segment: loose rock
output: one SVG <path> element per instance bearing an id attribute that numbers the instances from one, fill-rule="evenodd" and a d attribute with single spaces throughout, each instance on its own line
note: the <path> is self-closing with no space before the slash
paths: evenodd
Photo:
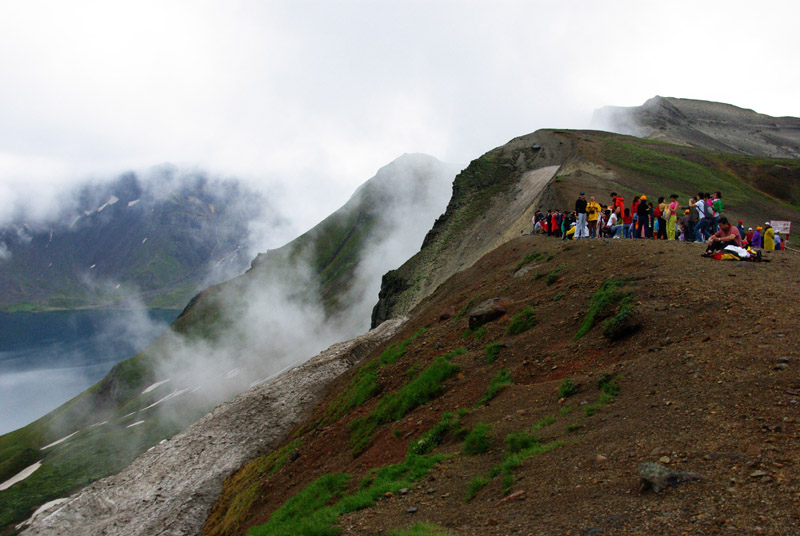
<path id="1" fill-rule="evenodd" d="M 644 462 L 638 465 L 638 475 L 642 478 L 641 491 L 651 488 L 654 492 L 659 493 L 664 489 L 671 486 L 676 486 L 682 483 L 699 480 L 704 478 L 697 473 L 676 471 L 661 465 L 650 462 Z"/>
<path id="2" fill-rule="evenodd" d="M 469 328 L 474 330 L 487 323 L 495 320 L 501 317 L 507 313 L 506 305 L 509 303 L 509 300 L 501 298 L 494 298 L 485 301 L 473 309 L 469 313 Z"/>

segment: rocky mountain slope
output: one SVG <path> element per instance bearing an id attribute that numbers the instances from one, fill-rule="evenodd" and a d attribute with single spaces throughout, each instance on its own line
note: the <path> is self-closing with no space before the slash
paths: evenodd
<path id="1" fill-rule="evenodd" d="M 770 255 L 770 264 L 728 264 L 701 258 L 699 245 L 642 241 L 587 241 L 574 244 L 526 236 L 534 208 L 571 207 L 579 189 L 607 200 L 608 193 L 662 195 L 677 192 L 683 202 L 699 189 L 724 191 L 727 214 L 756 222 L 770 217 L 798 221 L 800 161 L 749 157 L 601 132 L 546 130 L 516 139 L 472 162 L 453 182 L 453 196 L 416 255 L 385 277 L 372 322 L 411 315 L 391 341 L 375 348 L 359 365 L 316 390 L 321 396 L 292 430 L 227 480 L 203 530 L 208 534 L 278 534 L 372 534 L 408 528 L 410 534 L 501 534 L 668 533 L 700 527 L 704 533 L 728 524 L 734 530 L 790 534 L 800 524 L 790 511 L 798 457 L 792 446 L 794 419 L 788 412 L 800 391 L 788 373 L 797 355 L 790 342 L 792 297 L 798 262 L 791 252 Z M 224 342 L 240 351 L 226 329 L 249 324 L 245 279 L 268 284 L 258 270 L 269 265 L 271 252 L 231 286 L 237 299 L 227 300 L 218 286 L 197 297 L 174 326 L 182 338 Z M 82 525 L 112 531 L 113 519 L 134 531 L 157 518 L 144 509 L 104 510 L 90 506 L 111 497 L 138 497 L 123 490 L 144 467 L 158 467 L 146 456 L 127 472 L 50 510 L 50 519 L 65 518 L 76 533 Z M 638 494 L 638 463 L 651 461 L 682 472 L 655 484 L 686 482 L 661 494 Z M 157 497 L 157 512 L 170 512 L 173 527 L 190 527 L 199 514 L 180 508 L 189 490 Z M 228 470 L 228 464 L 197 491 L 203 505 Z M 161 377 L 135 375 L 148 368 L 133 361 L 133 384 L 142 386 Z M 29 530 L 55 533 L 59 527 L 42 516 Z M 183 442 L 169 459 L 190 459 L 194 448 Z M 173 482 L 169 464 L 146 482 Z M 716 334 L 722 313 L 738 329 Z M 103 385 L 102 392 L 125 393 L 124 381 Z M 750 515 L 761 503 L 779 514 L 770 517 Z M 761 440 L 759 451 L 744 452 L 740 444 Z M 304 301 L 309 292 L 300 286 L 290 297 Z M 321 273 L 332 263 L 304 263 Z M 644 465 L 649 478 L 663 470 Z M 322 326 L 338 320 L 327 311 Z M 324 309 L 335 303 L 321 293 Z M 279 254 L 291 259 L 291 247 Z M 306 334 L 323 332 L 304 326 Z"/>
<path id="2" fill-rule="evenodd" d="M 26 519 L 36 505 L 61 497 L 97 479 L 117 473 L 148 448 L 186 428 L 219 403 L 286 368 L 297 365 L 333 343 L 359 335 L 369 327 L 369 312 L 379 287 L 381 274 L 418 249 L 426 231 L 446 205 L 453 174 L 449 166 L 423 155 L 406 155 L 380 170 L 377 175 L 360 188 L 345 206 L 288 246 L 259 258 L 247 273 L 231 281 L 211 287 L 192 300 L 167 333 L 140 354 L 117 365 L 101 382 L 36 422 L 0 438 L 0 483 L 41 460 L 43 466 L 21 484 L 0 492 L 0 527 Z M 413 214 L 413 223 L 399 226 L 398 218 Z M 70 438 L 52 448 L 39 449 L 66 436 Z"/>
<path id="3" fill-rule="evenodd" d="M 203 533 L 208 535 L 259 534 L 393 534 L 536 535 L 728 533 L 790 535 L 800 530 L 796 505 L 800 455 L 797 444 L 800 385 L 794 372 L 800 355 L 792 339 L 799 258 L 791 252 L 772 252 L 769 263 L 735 263 L 701 258 L 702 246 L 654 241 L 612 240 L 569 242 L 527 235 L 501 246 L 447 281 L 411 312 L 411 319 L 390 342 L 328 387 L 326 396 L 308 419 L 287 436 L 279 452 L 298 452 L 291 460 L 259 457 L 229 478 Z M 648 462 L 678 473 L 658 491 L 640 489 L 640 464 Z M 696 472 L 700 480 L 680 476 Z"/>
<path id="4" fill-rule="evenodd" d="M 677 193 L 683 206 L 699 191 L 723 191 L 727 216 L 741 218 L 754 225 L 768 219 L 797 220 L 800 206 L 800 160 L 743 156 L 595 131 L 544 130 L 517 138 L 474 161 L 455 178 L 452 198 L 444 215 L 438 219 L 426 238 L 421 251 L 397 269 L 384 275 L 379 301 L 373 312 L 373 326 L 396 314 L 405 314 L 448 278 L 507 240 L 531 229 L 531 218 L 535 209 L 572 210 L 580 190 L 595 196 L 600 203 L 610 203 L 610 193 L 615 192 L 624 197 L 629 205 L 634 196 L 645 194 L 652 199 Z"/>
<path id="5" fill-rule="evenodd" d="M 153 447 L 117 475 L 90 485 L 67 502 L 57 504 L 56 511 L 42 510 L 31 520 L 29 534 L 130 534 L 132 524 L 140 534 L 182 535 L 199 533 L 221 489 L 223 479 L 242 464 L 273 449 L 284 435 L 300 421 L 310 407 L 318 401 L 324 386 L 356 364 L 375 347 L 394 334 L 404 320 L 398 319 L 356 338 L 338 344 L 273 380 L 265 382 L 231 401 L 223 404 L 178 435 Z"/>
<path id="6" fill-rule="evenodd" d="M 594 122 L 598 128 L 673 143 L 681 143 L 726 153 L 777 158 L 800 158 L 800 118 L 786 117 L 773 117 L 728 104 L 688 99 L 682 99 L 656 96 L 637 107 L 620 107 L 608 106 L 595 111 Z"/>
<path id="7" fill-rule="evenodd" d="M 147 180 L 130 172 L 110 184 L 85 185 L 75 192 L 74 206 L 66 199 L 64 213 L 52 222 L 17 221 L 0 230 L 0 242 L 5 253 L 0 263 L 0 310 L 32 310 L 106 306 L 134 298 L 153 306 L 182 309 L 202 284 L 239 274 L 247 268 L 250 260 L 245 253 L 248 226 L 255 218 L 279 224 L 281 217 L 262 197 L 237 182 L 213 180 L 199 172 L 185 177 L 172 168 L 163 168 Z"/>

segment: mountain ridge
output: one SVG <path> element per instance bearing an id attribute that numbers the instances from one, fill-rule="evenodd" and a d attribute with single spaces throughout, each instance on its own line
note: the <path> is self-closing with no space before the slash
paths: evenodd
<path id="1" fill-rule="evenodd" d="M 555 383 L 574 371 L 582 385 L 589 385 L 598 374 L 614 374 L 615 352 L 635 353 L 634 348 L 664 348 L 663 333 L 654 328 L 660 308 L 640 305 L 655 290 L 641 283 L 641 266 L 664 275 L 699 262 L 691 245 L 671 244 L 674 262 L 659 263 L 658 243 L 643 243 L 635 253 L 632 244 L 568 244 L 521 236 L 530 230 L 529 218 L 536 206 L 568 208 L 580 189 L 604 197 L 613 189 L 630 200 L 634 194 L 663 195 L 677 191 L 683 200 L 699 188 L 724 191 L 728 214 L 756 221 L 766 215 L 798 221 L 800 210 L 793 184 L 800 175 L 800 161 L 732 155 L 706 149 L 593 131 L 544 130 L 515 139 L 472 162 L 453 182 L 453 195 L 444 214 L 425 237 L 421 251 L 384 278 L 374 322 L 413 313 L 391 342 L 379 346 L 351 372 L 328 383 L 324 401 L 282 441 L 281 459 L 259 457 L 229 479 L 205 529 L 208 534 L 234 534 L 266 522 L 290 496 L 297 496 L 316 478 L 346 470 L 358 475 L 383 474 L 384 464 L 400 462 L 414 441 L 427 440 L 444 410 L 466 409 L 465 426 L 477 425 L 469 410 L 491 376 L 505 368 L 512 385 L 507 392 L 523 394 L 516 385 L 530 385 L 542 407 L 556 412 Z M 605 277 L 630 274 L 641 326 L 619 344 L 605 340 L 599 328 L 591 332 L 591 345 L 571 340 L 581 321 L 580 311 Z M 384 502 L 366 501 L 364 515 L 352 511 L 336 522 L 349 533 L 359 534 L 406 525 L 409 513 L 393 509 L 400 487 L 392 484 L 385 491 L 394 495 Z M 372 417 L 386 404 L 391 404 L 432 365 L 442 386 L 398 418 Z M 467 314 L 480 300 L 510 296 L 509 313 L 499 324 L 490 324 L 481 336 L 465 327 Z M 725 288 L 725 294 L 689 303 L 691 312 L 711 321 L 710 310 L 733 301 L 733 284 L 727 272 L 713 280 Z M 515 342 L 506 332 L 511 317 L 524 319 L 529 305 L 542 326 Z M 644 379 L 651 362 L 627 360 L 625 364 L 637 372 L 622 385 L 637 404 L 644 395 L 631 378 Z M 521 409 L 517 401 L 498 397 L 497 412 L 486 415 L 490 423 L 511 422 Z M 457 456 L 452 463 L 463 464 L 457 453 L 463 437 L 446 430 L 441 433 L 442 454 Z M 198 315 L 206 298 L 199 298 L 183 318 L 183 329 L 212 324 Z M 622 267 L 608 261 L 597 274 L 587 269 L 587 258 L 615 259 L 623 248 L 630 257 Z M 774 261 L 782 284 L 789 284 L 791 257 Z M 725 346 L 739 365 L 758 369 L 727 341 Z M 491 367 L 485 343 L 498 344 L 501 359 Z M 492 513 L 469 511 L 481 528 L 495 526 L 487 518 Z M 692 296 L 688 288 L 664 289 L 675 300 Z M 626 478 L 624 464 L 614 461 L 614 483 Z M 586 364 L 571 361 L 575 349 L 591 353 Z M 759 307 L 748 307 L 742 322 L 756 322 Z M 503 517 L 503 530 L 517 530 L 520 519 Z M 538 440 L 562 441 L 570 431 L 560 426 L 558 433 Z M 350 434 L 371 429 L 355 449 Z M 455 503 L 437 500 L 439 511 L 458 510 Z M 550 495 L 525 483 L 528 497 Z M 441 523 L 454 522 L 426 511 L 425 519 Z M 312 444 L 335 450 L 335 456 L 325 457 Z M 501 460 L 502 446 L 490 451 L 494 463 Z M 694 396 L 690 389 L 681 394 L 684 405 Z M 603 427 L 593 428 L 594 438 L 603 439 Z M 285 461 L 297 449 L 300 463 Z M 529 271 L 517 275 L 530 255 Z M 309 447 L 288 447 L 297 439 Z M 767 282 L 759 279 L 759 288 L 767 293 Z M 544 418 L 546 414 L 534 411 L 530 418 Z M 653 443 L 645 437 L 637 437 L 644 446 Z M 643 448 L 638 446 L 632 455 L 641 457 Z M 569 338 L 559 338 L 563 329 L 569 330 Z M 501 497 L 486 503 L 494 509 Z M 680 348 L 699 344 L 694 338 Z M 561 495 L 560 501 L 578 500 Z M 714 479 L 723 474 L 717 466 Z M 763 182 L 763 174 L 775 179 Z M 476 461 L 485 470 L 486 461 Z"/>

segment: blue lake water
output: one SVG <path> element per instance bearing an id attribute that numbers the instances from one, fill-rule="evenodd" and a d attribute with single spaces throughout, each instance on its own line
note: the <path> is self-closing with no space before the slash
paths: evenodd
<path id="1" fill-rule="evenodd" d="M 134 355 L 163 333 L 167 326 L 180 312 L 176 310 L 131 311 L 127 310 L 86 310 L 37 313 L 0 313 L 0 414 L 0 435 L 32 422 L 62 404 L 100 380 L 116 363 Z"/>

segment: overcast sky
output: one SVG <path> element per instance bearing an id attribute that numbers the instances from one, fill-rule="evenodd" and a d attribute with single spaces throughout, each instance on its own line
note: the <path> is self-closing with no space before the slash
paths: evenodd
<path id="1" fill-rule="evenodd" d="M 790 2 L 495 1 L 248 1 L 0 1 L 0 222 L 17 206 L 31 219 L 49 211 L 61 186 L 88 178 L 101 179 L 167 162 L 245 178 L 283 193 L 284 211 L 306 228 L 342 204 L 355 188 L 383 165 L 405 152 L 422 152 L 462 165 L 514 137 L 545 127 L 588 127 L 593 109 L 607 104 L 636 106 L 656 94 L 727 102 L 768 114 L 800 116 L 797 26 L 800 3 Z"/>

